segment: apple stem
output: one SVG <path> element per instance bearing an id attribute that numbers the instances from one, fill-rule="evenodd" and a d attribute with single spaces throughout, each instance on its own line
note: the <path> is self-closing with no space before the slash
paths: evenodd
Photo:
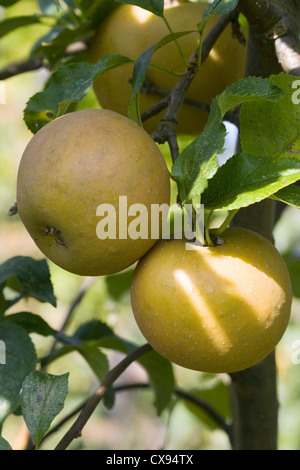
<path id="1" fill-rule="evenodd" d="M 212 209 L 209 213 L 206 224 L 205 225 L 205 237 L 206 241 L 209 246 L 215 246 L 215 244 L 212 240 L 210 236 L 209 226 L 210 224 L 211 219 L 213 214 L 213 210 Z"/>

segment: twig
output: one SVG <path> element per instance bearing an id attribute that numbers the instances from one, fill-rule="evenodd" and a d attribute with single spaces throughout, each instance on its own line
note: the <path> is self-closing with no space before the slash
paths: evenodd
<path id="1" fill-rule="evenodd" d="M 83 428 L 89 419 L 99 403 L 107 391 L 117 379 L 126 369 L 131 364 L 141 356 L 146 353 L 152 350 L 152 347 L 147 343 L 127 355 L 124 359 L 108 372 L 103 381 L 90 398 L 85 405 L 80 414 L 74 423 L 58 444 L 54 450 L 65 450 L 74 439 L 80 436 Z"/>
<path id="2" fill-rule="evenodd" d="M 63 324 L 59 332 L 62 333 L 65 329 L 75 309 L 79 304 L 89 288 L 95 282 L 96 278 L 92 277 L 86 277 L 83 281 L 81 286 L 76 296 L 72 302 L 70 306 Z"/>
<path id="3" fill-rule="evenodd" d="M 170 92 L 162 89 L 152 84 L 148 78 L 145 84 L 146 85 L 141 88 L 140 93 L 146 93 L 156 94 L 164 98 L 141 114 L 141 119 L 143 123 L 150 118 L 158 114 L 162 111 L 168 107 L 170 100 Z M 209 113 L 210 109 L 210 106 L 206 104 L 190 98 L 188 97 L 184 97 L 184 103 L 191 105 Z"/>
<path id="4" fill-rule="evenodd" d="M 174 391 L 175 396 L 180 399 L 184 399 L 194 404 L 205 411 L 219 426 L 228 436 L 231 441 L 231 425 L 228 425 L 224 419 L 218 414 L 214 408 L 205 401 L 195 395 L 180 388 L 176 388 Z M 49 437 L 59 430 L 63 425 L 75 416 L 87 405 L 88 399 L 85 402 L 74 409 L 71 413 L 66 416 L 55 426 L 45 435 L 41 443 L 45 441 Z M 113 387 L 114 392 L 118 393 L 118 392 L 134 390 L 139 389 L 150 389 L 152 384 L 146 383 L 138 383 L 120 384 Z"/>
<path id="5" fill-rule="evenodd" d="M 81 301 L 88 289 L 92 284 L 96 278 L 90 277 L 84 278 L 84 280 L 76 296 L 72 302 L 69 308 L 65 319 L 58 333 L 61 334 L 64 332 L 67 325 L 75 309 Z M 40 365 L 42 370 L 45 370 L 49 362 L 49 357 L 51 360 L 51 356 L 55 357 L 55 348 L 57 343 L 57 339 L 55 338 L 49 353 L 45 357 L 40 359 Z M 35 445 L 30 435 L 29 434 L 26 450 L 33 450 L 35 447 Z"/>
<path id="6" fill-rule="evenodd" d="M 158 114 L 169 106 L 170 97 L 169 92 L 165 97 L 165 98 L 161 100 L 154 105 L 149 108 L 144 112 L 141 114 L 141 118 L 142 122 L 144 122 L 148 119 Z"/>
<path id="7" fill-rule="evenodd" d="M 273 51 L 283 71 L 293 75 L 300 75 L 300 57 L 298 45 L 299 31 L 299 5 L 298 0 L 258 0 L 254 2 L 251 0 L 240 0 L 238 9 L 246 16 L 249 23 L 252 35 L 254 36 L 264 35 L 266 42 L 273 45 Z"/>
<path id="8" fill-rule="evenodd" d="M 38 57 L 30 58 L 29 59 L 11 64 L 5 69 L 0 72 L 0 80 L 5 80 L 14 76 L 19 75 L 26 72 L 33 71 L 46 67 L 46 59 L 43 55 Z M 77 55 L 87 50 L 87 44 L 83 41 L 78 41 L 71 44 L 66 48 L 65 55 L 64 59 L 72 57 Z"/>
<path id="9" fill-rule="evenodd" d="M 238 13 L 234 10 L 229 13 L 221 16 L 211 29 L 203 41 L 201 53 L 201 64 L 207 59 L 209 55 L 211 50 L 222 33 L 230 22 L 236 19 Z M 197 51 L 195 56 L 198 56 Z"/>
<path id="10" fill-rule="evenodd" d="M 70 319 L 72 316 L 74 311 L 79 304 L 89 288 L 93 283 L 96 279 L 93 277 L 87 277 L 83 281 L 78 293 L 72 302 L 67 312 L 66 316 L 62 325 L 59 331 L 58 332 L 58 336 L 64 332 Z M 54 353 L 57 342 L 57 339 L 55 339 L 47 357 L 43 359 L 41 359 L 41 364 L 43 368 L 47 363 L 47 358 L 52 357 L 50 356 Z"/>
<path id="11" fill-rule="evenodd" d="M 173 162 L 177 159 L 179 153 L 178 148 L 176 132 L 177 119 L 179 111 L 185 99 L 185 96 L 196 74 L 198 67 L 198 48 L 191 57 L 190 60 L 190 66 L 186 71 L 185 76 L 180 79 L 171 91 L 168 96 L 164 98 L 163 102 L 167 105 L 167 109 L 156 130 L 152 135 L 153 139 L 160 144 L 168 142 Z M 210 31 L 204 40 L 202 45 L 201 56 L 201 64 L 206 60 L 215 43 L 230 21 L 236 16 L 236 12 L 233 11 L 226 15 L 221 16 Z M 155 108 L 159 109 L 158 103 Z"/>
<path id="12" fill-rule="evenodd" d="M 4 70 L 0 72 L 0 80 L 5 80 L 14 76 L 30 71 L 32 71 L 40 69 L 44 64 L 44 58 L 42 57 L 38 57 L 36 58 L 28 59 L 28 60 L 15 63 L 10 65 Z"/>
<path id="13" fill-rule="evenodd" d="M 63 418 L 52 428 L 48 432 L 43 438 L 40 443 L 40 445 L 48 438 L 52 435 L 56 433 L 60 428 L 79 413 L 80 413 L 86 404 L 88 400 L 85 400 L 82 404 L 78 405 L 75 409 Z M 33 443 L 34 442 L 32 442 L 28 445 L 26 450 L 33 450 L 35 447 Z"/>
<path id="14" fill-rule="evenodd" d="M 174 391 L 174 395 L 178 398 L 186 400 L 194 404 L 205 411 L 219 426 L 228 436 L 231 440 L 231 426 L 226 423 L 226 422 L 212 406 L 205 401 L 193 394 L 180 388 L 176 388 Z M 131 390 L 139 388 L 143 388 L 147 389 L 151 387 L 151 385 L 146 383 L 134 383 L 130 384 L 124 384 L 113 387 L 115 392 Z"/>

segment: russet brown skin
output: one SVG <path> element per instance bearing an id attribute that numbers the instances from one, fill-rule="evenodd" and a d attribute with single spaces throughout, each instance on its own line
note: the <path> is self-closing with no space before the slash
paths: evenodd
<path id="1" fill-rule="evenodd" d="M 116 209 L 117 223 L 119 219 L 119 196 L 127 196 L 128 207 L 137 203 L 145 205 L 150 216 L 151 204 L 169 204 L 170 196 L 170 178 L 165 161 L 158 147 L 145 131 L 128 118 L 109 110 L 90 109 L 70 113 L 52 121 L 35 134 L 25 150 L 20 163 L 17 185 L 17 205 L 19 215 L 32 238 L 40 249 L 49 259 L 66 270 L 79 275 L 97 276 L 121 271 L 135 262 L 151 248 L 156 240 L 149 239 L 118 239 L 118 227 L 116 239 L 99 240 L 96 231 L 100 218 L 97 214 L 97 207 L 102 204 L 110 204 Z M 129 217 L 128 224 L 133 219 Z"/>
<path id="2" fill-rule="evenodd" d="M 240 228 L 229 228 L 222 234 L 223 244 L 212 247 L 194 246 L 192 250 L 187 250 L 184 240 L 160 241 L 140 260 L 134 274 L 131 292 L 132 309 L 138 326 L 146 339 L 155 350 L 170 361 L 190 369 L 215 373 L 238 371 L 249 367 L 260 361 L 273 350 L 280 340 L 286 329 L 290 315 L 292 296 L 290 280 L 287 268 L 278 251 L 268 240 L 252 231 Z"/>

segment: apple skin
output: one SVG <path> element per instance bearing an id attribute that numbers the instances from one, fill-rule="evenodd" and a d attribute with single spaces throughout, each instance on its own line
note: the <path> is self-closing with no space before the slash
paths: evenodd
<path id="1" fill-rule="evenodd" d="M 96 62 L 103 56 L 111 54 L 121 54 L 135 60 L 145 51 L 167 35 L 169 31 L 163 19 L 139 7 L 130 5 L 120 5 L 103 20 L 90 44 L 89 55 L 91 62 Z M 230 85 L 243 77 L 246 63 L 246 46 L 241 44 L 237 39 L 232 36 L 231 25 L 228 25 L 212 49 L 209 56 L 197 72 L 187 93 L 187 97 L 207 105 L 211 104 L 211 99 Z M 111 109 L 120 113 L 126 115 L 132 88 L 131 83 L 133 64 L 126 64 L 104 72 L 94 83 L 94 90 L 100 104 L 103 108 Z M 197 31 L 197 24 L 202 18 L 204 10 L 210 5 L 205 2 L 187 3 L 175 6 L 165 7 L 165 15 L 174 32 L 191 31 Z M 183 104 L 178 117 L 177 132 L 182 134 L 197 135 L 202 131 L 208 117 L 208 112 L 202 110 L 191 104 Z M 186 66 L 173 41 L 154 52 L 151 63 L 182 74 L 186 71 Z M 170 91 L 176 84 L 180 77 L 151 66 L 147 70 L 147 79 L 156 87 L 166 92 Z M 189 59 L 198 46 L 199 34 L 195 32 L 178 39 L 186 58 Z M 163 98 L 156 93 L 139 93 L 139 102 L 142 113 Z M 159 121 L 163 117 L 163 112 L 158 115 L 144 122 L 144 129 L 150 133 L 155 130 Z M 210 16 L 204 32 L 204 37 L 217 20 L 218 16 Z"/>
<path id="2" fill-rule="evenodd" d="M 262 236 L 250 230 L 241 228 L 228 228 L 222 235 L 224 243 L 214 247 L 193 246 L 193 250 L 187 250 L 184 240 L 160 241 L 140 260 L 135 270 L 131 291 L 132 309 L 139 329 L 149 343 L 157 352 L 174 363 L 189 369 L 214 373 L 229 373 L 245 369 L 257 363 L 270 353 L 279 342 L 287 327 L 290 315 L 292 297 L 291 284 L 287 268 L 281 256 L 273 244 Z"/>
<path id="3" fill-rule="evenodd" d="M 17 182 L 17 205 L 19 215 L 27 230 L 41 251 L 53 262 L 67 271 L 84 276 L 97 276 L 119 272 L 133 264 L 151 248 L 157 240 L 151 238 L 134 240 L 129 237 L 122 239 L 118 238 L 119 196 L 126 196 L 128 207 L 136 203 L 144 204 L 148 211 L 150 227 L 151 204 L 170 203 L 170 178 L 164 158 L 157 145 L 142 128 L 126 117 L 109 110 L 87 109 L 70 113 L 53 120 L 38 131 L 29 142 L 20 161 Z M 96 215 L 98 206 L 102 204 L 111 204 L 116 210 L 117 222 L 116 239 L 99 239 L 96 230 L 101 217 Z M 135 217 L 127 217 L 128 226 Z"/>

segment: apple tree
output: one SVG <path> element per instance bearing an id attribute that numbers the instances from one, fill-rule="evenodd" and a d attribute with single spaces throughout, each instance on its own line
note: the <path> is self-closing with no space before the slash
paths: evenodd
<path id="1" fill-rule="evenodd" d="M 213 247 L 223 243 L 222 234 L 228 226 L 249 229 L 275 244 L 274 228 L 282 221 L 287 208 L 300 209 L 300 103 L 299 2 L 295 0 L 217 0 L 207 2 L 161 0 L 1 0 L 0 40 L 14 51 L 21 51 L 26 42 L 26 54 L 15 59 L 14 53 L 5 53 L 1 62 L 0 83 L 1 119 L 5 127 L 5 90 L 10 80 L 40 73 L 42 78 L 29 84 L 30 94 L 23 110 L 14 117 L 26 130 L 27 142 L 58 118 L 89 108 L 107 108 L 123 115 L 145 130 L 162 153 L 168 166 L 172 199 L 181 217 L 187 207 L 191 207 L 192 227 L 197 227 L 197 207 L 204 207 L 203 223 L 202 244 Z M 79 444 L 77 438 L 88 429 L 93 417 L 100 407 L 106 422 L 114 411 L 118 397 L 125 391 L 130 394 L 152 392 L 153 420 L 169 421 L 177 402 L 182 402 L 186 413 L 210 430 L 220 429 L 229 448 L 236 450 L 277 450 L 279 433 L 278 362 L 274 345 L 266 356 L 250 367 L 206 375 L 202 370 L 183 370 L 156 351 L 140 332 L 133 319 L 129 297 L 135 266 L 130 265 L 123 271 L 97 276 L 75 276 L 76 289 L 69 289 L 73 274 L 64 270 L 38 250 L 29 256 L 21 242 L 12 256 L 6 256 L 4 239 L 0 271 L 0 449 L 15 449 L 6 430 L 11 419 L 21 419 L 25 424 L 23 448 L 63 450 Z M 300 265 L 296 248 L 283 253 L 294 298 L 299 298 Z M 81 401 L 74 400 L 72 385 L 81 381 L 72 364 L 80 356 L 84 374 L 89 370 L 90 386 L 80 392 Z M 13 199 L 4 216 L 21 227 L 23 240 L 27 237 L 18 214 L 18 206 Z M 222 160 L 227 142 L 227 134 L 231 128 L 236 129 L 231 154 Z M 194 23 L 190 25 L 184 14 L 169 16 L 169 10 L 191 8 Z M 138 28 L 124 13 L 134 8 L 143 16 Z M 114 312 L 125 311 L 118 329 L 116 317 L 104 314 L 108 305 Z M 116 180 L 126 179 L 126 170 L 115 164 Z M 67 298 L 68 307 L 65 314 L 60 307 L 68 289 L 73 292 Z M 177 53 L 182 67 L 177 71 L 172 60 Z M 137 378 L 126 374 L 135 364 L 138 368 Z M 207 448 L 198 440 L 190 449 Z M 118 15 L 118 22 L 109 26 L 111 15 Z M 146 43 L 144 39 L 148 19 L 151 25 Z M 48 144 L 37 149 L 41 159 Z M 139 436 L 139 425 L 132 422 L 133 431 Z M 47 314 L 39 313 L 39 307 L 47 306 Z M 178 304 L 175 290 L 171 305 Z M 87 305 L 92 310 L 90 315 L 83 311 Z M 100 301 L 95 293 L 102 289 Z M 208 378 L 213 385 L 206 388 Z M 93 445 L 103 448 L 101 441 Z M 11 183 L 16 189 L 16 178 Z"/>

